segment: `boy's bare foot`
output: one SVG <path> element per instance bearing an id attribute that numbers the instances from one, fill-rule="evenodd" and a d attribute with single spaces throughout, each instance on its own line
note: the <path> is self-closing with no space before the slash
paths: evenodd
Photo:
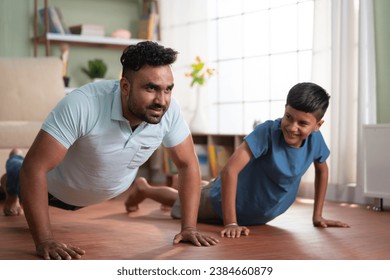
<path id="1" fill-rule="evenodd" d="M 170 211 L 172 207 L 164 204 L 161 204 L 160 206 L 160 210 L 165 212 Z"/>
<path id="2" fill-rule="evenodd" d="M 23 210 L 19 202 L 19 198 L 17 196 L 13 196 L 7 195 L 4 205 L 3 211 L 6 217 L 7 216 L 15 216 L 24 215 Z"/>
<path id="3" fill-rule="evenodd" d="M 129 195 L 125 203 L 126 211 L 129 212 L 133 212 L 138 210 L 139 209 L 138 204 L 144 200 L 145 199 L 144 192 L 147 187 L 148 189 L 148 184 L 145 178 L 141 177 L 137 177 L 139 178 L 136 178 L 131 186 L 129 191 Z"/>

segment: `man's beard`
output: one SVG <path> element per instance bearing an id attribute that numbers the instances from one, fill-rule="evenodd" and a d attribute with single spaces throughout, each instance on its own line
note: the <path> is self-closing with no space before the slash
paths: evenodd
<path id="1" fill-rule="evenodd" d="M 148 123 L 153 124 L 158 124 L 161 120 L 167 109 L 167 106 L 154 103 L 153 103 L 149 105 L 144 109 L 139 107 L 132 102 L 131 103 L 131 99 L 129 99 L 128 104 L 127 102 L 129 112 L 139 119 Z M 148 110 L 156 110 L 154 109 L 162 110 L 162 112 L 161 113 L 157 115 L 148 113 Z"/>

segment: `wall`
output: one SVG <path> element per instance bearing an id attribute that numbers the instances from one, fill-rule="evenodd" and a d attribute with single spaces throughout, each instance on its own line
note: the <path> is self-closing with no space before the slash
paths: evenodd
<path id="1" fill-rule="evenodd" d="M 31 15 L 33 8 L 33 1 L 25 1 L 3 0 L 0 3 L 0 57 L 17 57 L 32 56 L 32 47 L 30 31 Z"/>
<path id="2" fill-rule="evenodd" d="M 377 85 L 377 119 L 378 123 L 390 123 L 390 111 L 388 107 L 390 103 L 390 78 L 389 80 L 390 72 L 390 31 L 389 33 L 390 20 L 389 16 L 390 12 L 390 1 L 386 0 L 374 0 L 374 4 L 376 41 L 376 57 L 377 55 L 376 63 Z"/>
<path id="3" fill-rule="evenodd" d="M 141 0 L 85 0 L 81 1 L 73 0 L 49 0 L 49 5 L 58 6 L 61 10 L 68 26 L 83 23 L 103 24 L 106 29 L 106 35 L 110 35 L 113 30 L 121 28 L 130 30 L 136 38 L 138 27 L 138 23 L 141 7 Z M 14 57 L 33 56 L 33 45 L 32 41 L 33 33 L 33 24 L 34 0 L 26 1 L 0 0 L 0 56 L 5 57 Z M 108 65 L 107 79 L 114 79 L 118 78 L 121 67 L 119 60 L 121 54 L 121 50 L 115 49 L 89 48 L 83 47 L 71 46 L 69 56 L 68 72 L 71 79 L 70 84 L 71 87 L 79 86 L 90 81 L 88 77 L 81 71 L 81 67 L 86 66 L 89 59 L 102 58 Z M 58 45 L 52 45 L 52 55 L 60 57 L 61 53 Z M 44 46 L 40 45 L 38 51 L 38 56 L 44 56 Z M 39 7 L 43 7 L 44 1 L 38 0 Z"/>
<path id="4" fill-rule="evenodd" d="M 116 28 L 127 28 L 135 35 L 138 28 L 138 20 L 140 12 L 140 0 L 86 0 L 82 1 L 72 0 L 49 0 L 50 5 L 59 6 L 64 14 L 66 23 L 70 25 L 81 23 L 100 23 L 106 26 L 107 33 L 111 33 Z M 31 40 L 33 32 L 32 24 L 33 20 L 33 1 L 0 0 L 0 57 L 14 57 L 33 56 L 33 45 Z M 390 0 L 374 0 L 377 63 L 377 85 L 378 123 L 390 123 L 390 110 L 386 107 L 390 102 L 390 79 L 388 79 L 390 70 L 390 32 L 388 32 L 390 7 Z M 98 57 L 104 59 L 109 67 L 107 78 L 117 78 L 120 71 L 120 65 L 119 61 L 120 51 L 115 50 L 77 47 L 73 46 L 70 52 L 69 72 L 71 79 L 70 86 L 79 86 L 89 81 L 88 77 L 79 70 L 90 60 Z M 60 52 L 57 46 L 54 46 L 52 55 L 60 56 Z M 44 54 L 43 46 L 39 47 L 39 56 Z M 39 4 L 43 6 L 43 0 L 39 0 Z M 186 52 L 181 49 L 181 53 Z"/>

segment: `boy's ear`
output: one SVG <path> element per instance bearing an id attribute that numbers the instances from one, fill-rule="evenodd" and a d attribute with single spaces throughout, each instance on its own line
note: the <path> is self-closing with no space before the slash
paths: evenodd
<path id="1" fill-rule="evenodd" d="M 318 131 L 324 122 L 324 120 L 321 120 L 317 122 L 317 126 L 315 130 L 316 131 Z"/>

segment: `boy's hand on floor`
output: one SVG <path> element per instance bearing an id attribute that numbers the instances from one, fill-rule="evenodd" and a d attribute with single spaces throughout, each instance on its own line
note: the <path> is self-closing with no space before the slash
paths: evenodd
<path id="1" fill-rule="evenodd" d="M 313 225 L 316 227 L 324 227 L 322 228 L 331 227 L 342 227 L 347 228 L 351 227 L 347 224 L 340 221 L 328 220 L 321 217 L 316 217 L 318 218 L 313 218 Z"/>
<path id="2" fill-rule="evenodd" d="M 173 241 L 173 244 L 177 244 L 181 242 L 190 242 L 196 246 L 207 246 L 216 245 L 219 241 L 219 240 L 213 237 L 204 235 L 199 232 L 198 232 L 196 228 L 184 228 L 180 233 L 176 235 Z"/>
<path id="3" fill-rule="evenodd" d="M 248 236 L 250 231 L 247 227 L 243 226 L 235 225 L 227 225 L 221 232 L 221 237 L 225 237 L 225 236 L 229 238 L 238 238 L 242 235 Z"/>

